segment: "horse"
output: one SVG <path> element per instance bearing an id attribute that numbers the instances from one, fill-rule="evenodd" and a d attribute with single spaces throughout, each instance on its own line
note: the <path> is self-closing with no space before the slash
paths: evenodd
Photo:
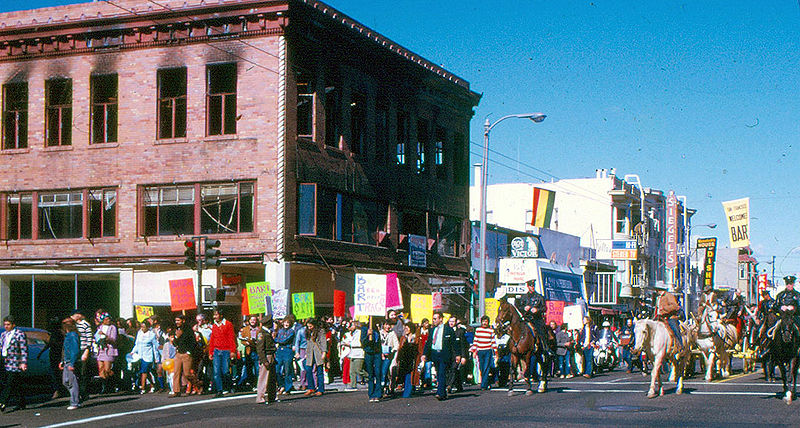
<path id="1" fill-rule="evenodd" d="M 714 370 L 718 364 L 726 368 L 727 366 L 724 361 L 729 361 L 729 355 L 725 350 L 725 344 L 722 337 L 719 333 L 720 324 L 717 322 L 718 316 L 716 312 L 709 306 L 705 306 L 702 311 L 694 327 L 697 335 L 696 343 L 698 348 L 703 356 L 706 371 L 705 380 L 709 382 L 713 380 Z M 721 376 L 725 376 L 721 370 Z"/>
<path id="2" fill-rule="evenodd" d="M 676 394 L 683 394 L 683 378 L 689 354 L 688 341 L 683 339 L 685 344 L 680 350 L 669 331 L 669 327 L 662 322 L 652 320 L 642 319 L 634 322 L 635 346 L 632 351 L 634 355 L 638 356 L 644 351 L 647 356 L 653 363 L 650 386 L 647 397 L 654 398 L 664 393 L 660 376 L 661 368 L 665 362 L 671 364 L 672 370 L 669 381 L 677 381 Z"/>
<path id="3" fill-rule="evenodd" d="M 739 342 L 739 333 L 735 325 L 723 321 L 719 316 L 718 312 L 708 305 L 704 311 L 705 319 L 721 340 L 721 346 L 717 346 L 715 350 L 715 355 L 718 361 L 718 368 L 720 372 L 720 376 L 724 378 L 730 375 L 731 367 L 731 353 L 735 351 L 735 347 Z"/>
<path id="4" fill-rule="evenodd" d="M 800 348 L 800 332 L 794 322 L 793 318 L 793 314 L 788 311 L 782 311 L 780 318 L 777 323 L 768 330 L 767 334 L 772 340 L 770 345 L 771 363 L 778 365 L 781 374 L 783 385 L 784 400 L 787 404 L 791 404 L 792 400 L 796 395 L 796 384 L 798 365 L 798 351 Z M 789 391 L 787 383 L 787 364 L 789 364 L 789 383 L 791 383 L 791 391 Z"/>
<path id="5" fill-rule="evenodd" d="M 497 329 L 510 329 L 510 339 L 508 345 L 510 353 L 510 364 L 508 388 L 508 396 L 513 396 L 514 382 L 518 374 L 518 370 L 522 370 L 528 389 L 524 395 L 533 395 L 531 380 L 531 375 L 539 382 L 537 392 L 545 392 L 547 385 L 547 355 L 546 350 L 540 348 L 535 332 L 522 318 L 516 307 L 504 300 L 500 302 L 495 323 Z M 541 378 L 533 362 L 534 357 L 541 370 Z M 502 333 L 498 331 L 498 337 Z"/>

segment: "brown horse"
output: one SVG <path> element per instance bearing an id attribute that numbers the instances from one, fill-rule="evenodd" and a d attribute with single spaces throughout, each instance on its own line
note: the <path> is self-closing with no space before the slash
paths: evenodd
<path id="1" fill-rule="evenodd" d="M 518 370 L 522 371 L 528 386 L 527 395 L 532 395 L 531 376 L 535 377 L 539 381 L 538 392 L 545 392 L 547 384 L 546 374 L 548 365 L 546 351 L 538 348 L 535 333 L 522 318 L 518 310 L 504 299 L 500 304 L 495 324 L 498 331 L 498 337 L 502 334 L 500 330 L 507 330 L 510 337 L 508 345 L 510 353 L 510 366 L 508 388 L 508 395 L 513 396 L 514 382 L 518 375 Z M 532 357 L 535 357 L 541 369 L 541 380 L 536 367 L 531 365 Z"/>

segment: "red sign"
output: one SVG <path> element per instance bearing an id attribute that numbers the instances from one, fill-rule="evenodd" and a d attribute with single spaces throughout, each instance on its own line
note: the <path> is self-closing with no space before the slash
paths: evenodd
<path id="1" fill-rule="evenodd" d="M 333 315 L 336 317 L 344 317 L 345 313 L 345 305 L 346 295 L 345 291 L 339 290 L 334 290 L 334 294 L 333 296 L 334 300 L 333 309 Z"/>
<path id="2" fill-rule="evenodd" d="M 546 323 L 548 324 L 552 321 L 556 322 L 557 326 L 560 326 L 563 322 L 563 314 L 565 305 L 565 301 L 546 301 Z"/>
<path id="3" fill-rule="evenodd" d="M 171 308 L 174 312 L 178 311 L 195 309 L 197 308 L 193 282 L 191 278 L 186 279 L 170 280 L 169 282 L 170 292 Z"/>
<path id="4" fill-rule="evenodd" d="M 758 289 L 759 291 L 766 290 L 768 285 L 767 274 L 761 274 L 759 275 L 758 276 Z"/>
<path id="5" fill-rule="evenodd" d="M 442 310 L 442 293 L 440 292 L 433 292 L 432 295 L 432 310 L 434 311 L 438 311 Z"/>
<path id="6" fill-rule="evenodd" d="M 666 252 L 666 269 L 675 269 L 677 266 L 677 199 L 671 191 L 666 202 L 666 232 L 665 236 Z"/>

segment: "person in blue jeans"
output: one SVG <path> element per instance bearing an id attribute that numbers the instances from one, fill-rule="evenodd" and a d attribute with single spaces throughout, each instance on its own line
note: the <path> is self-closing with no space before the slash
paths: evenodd
<path id="1" fill-rule="evenodd" d="M 276 355 L 276 368 L 279 391 L 282 394 L 289 394 L 293 387 L 293 379 L 294 375 L 293 364 L 293 359 L 294 355 L 293 346 L 295 339 L 295 331 L 292 327 L 292 320 L 288 317 L 282 321 L 282 328 L 276 333 L 275 342 L 277 346 Z"/>
<path id="2" fill-rule="evenodd" d="M 380 334 L 381 336 L 381 354 L 382 358 L 381 367 L 381 380 L 386 396 L 393 394 L 392 388 L 393 384 L 391 373 L 391 367 L 395 361 L 395 357 L 399 348 L 399 339 L 394 330 L 395 323 L 388 319 L 383 323 L 383 329 Z"/>
<path id="3" fill-rule="evenodd" d="M 368 375 L 368 396 L 370 402 L 379 402 L 381 395 L 381 390 L 382 386 L 381 377 L 382 358 L 381 351 L 381 339 L 379 331 L 372 328 L 371 319 L 369 324 L 362 327 L 361 334 L 361 345 L 364 352 L 364 361 Z"/>
<path id="4" fill-rule="evenodd" d="M 594 343 L 597 339 L 595 330 L 592 325 L 591 318 L 588 316 L 584 316 L 583 323 L 583 327 L 581 331 L 579 342 L 583 351 L 584 363 L 584 371 L 583 376 L 586 378 L 591 378 L 593 374 L 593 359 Z"/>
<path id="5" fill-rule="evenodd" d="M 307 389 L 304 395 L 309 396 L 321 396 L 324 392 L 324 368 L 326 360 L 327 344 L 326 331 L 321 321 L 309 319 L 306 324 L 307 344 L 305 366 Z"/>
<path id="6" fill-rule="evenodd" d="M 295 357 L 299 364 L 298 368 L 300 381 L 300 389 L 303 390 L 307 388 L 305 365 L 303 361 L 306 359 L 307 343 L 306 332 L 306 328 L 301 319 L 300 321 L 296 323 L 294 327 L 295 331 L 295 341 L 293 349 L 295 353 Z"/>
<path id="7" fill-rule="evenodd" d="M 570 375 L 570 362 L 571 354 L 570 349 L 572 346 L 572 339 L 568 330 L 567 324 L 562 324 L 556 335 L 556 348 L 557 362 L 556 367 L 558 370 L 561 378 L 565 378 Z"/>

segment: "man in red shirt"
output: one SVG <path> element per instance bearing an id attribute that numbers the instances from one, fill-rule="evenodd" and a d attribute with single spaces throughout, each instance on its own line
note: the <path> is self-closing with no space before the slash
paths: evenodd
<path id="1" fill-rule="evenodd" d="M 213 363 L 214 383 L 217 398 L 221 396 L 225 393 L 223 386 L 223 376 L 225 385 L 230 385 L 230 360 L 235 357 L 236 349 L 236 340 L 232 323 L 228 322 L 219 310 L 215 309 L 213 313 L 214 322 L 208 345 L 208 351 Z"/>

